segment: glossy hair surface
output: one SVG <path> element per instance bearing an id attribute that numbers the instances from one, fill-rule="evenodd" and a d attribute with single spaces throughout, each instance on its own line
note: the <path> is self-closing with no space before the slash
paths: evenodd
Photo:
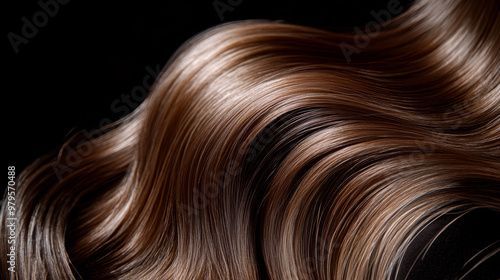
<path id="1" fill-rule="evenodd" d="M 146 100 L 128 117 L 97 132 L 92 138 L 76 135 L 58 151 L 36 161 L 19 176 L 17 200 L 17 273 L 9 273 L 7 262 L 2 262 L 2 278 L 29 279 L 395 279 L 401 261 L 412 241 L 426 226 L 447 213 L 465 213 L 481 208 L 500 211 L 500 1 L 417 1 L 406 11 L 388 22 L 367 27 L 364 35 L 332 32 L 272 21 L 246 21 L 227 24 L 205 31 L 184 44 L 171 59 Z M 5 203 L 1 227 L 3 239 L 7 236 Z M 2 240 L 1 255 L 7 255 L 6 241 Z"/>

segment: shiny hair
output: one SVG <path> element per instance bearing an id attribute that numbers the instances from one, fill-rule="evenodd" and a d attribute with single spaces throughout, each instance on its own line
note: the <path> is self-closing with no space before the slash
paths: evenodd
<path id="1" fill-rule="evenodd" d="M 56 152 L 39 159 L 19 174 L 17 194 L 16 273 L 8 271 L 8 262 L 2 261 L 2 278 L 29 279 L 394 279 L 407 248 L 425 227 L 447 213 L 466 213 L 479 208 L 500 210 L 500 1 L 417 1 L 399 15 L 393 0 L 387 10 L 372 14 L 390 21 L 372 22 L 349 33 L 338 33 L 280 22 L 253 20 L 224 24 L 201 33 L 184 44 L 169 61 L 145 101 L 131 115 L 90 135 L 76 134 Z M 5 202 L 1 218 L 1 256 L 8 254 Z"/>

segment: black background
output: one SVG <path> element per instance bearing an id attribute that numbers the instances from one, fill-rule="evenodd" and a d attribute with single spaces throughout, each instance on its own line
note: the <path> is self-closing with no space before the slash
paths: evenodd
<path id="1" fill-rule="evenodd" d="M 306 1 L 296 2 L 284 1 L 218 0 L 223 3 L 241 3 L 224 12 L 222 21 L 211 0 L 199 1 L 158 1 L 154 2 L 136 1 L 93 1 L 71 0 L 66 4 L 59 4 L 59 10 L 53 17 L 49 17 L 46 25 L 39 28 L 34 37 L 28 39 L 28 43 L 19 45 L 17 55 L 7 35 L 11 32 L 21 36 L 24 23 L 21 19 L 25 16 L 32 24 L 35 13 L 43 10 L 37 1 L 9 1 L 3 40 L 6 54 L 4 100 L 6 111 L 4 127 L 4 158 L 7 166 L 14 165 L 19 171 L 38 157 L 59 146 L 71 135 L 82 129 L 92 130 L 101 127 L 102 123 L 123 117 L 123 111 L 111 110 L 111 103 L 124 95 L 130 95 L 133 88 L 142 84 L 142 79 L 148 74 L 146 67 L 155 68 L 164 66 L 168 59 L 179 46 L 189 38 L 206 29 L 225 22 L 248 19 L 270 19 L 334 30 L 352 31 L 352 27 L 362 25 L 372 19 L 369 11 L 384 9 L 389 1 L 365 1 L 339 0 L 326 2 L 318 1 Z M 45 3 L 51 0 L 40 0 Z"/>
<path id="2" fill-rule="evenodd" d="M 336 31 L 349 32 L 355 26 L 362 26 L 371 19 L 370 10 L 377 11 L 386 7 L 388 0 L 337 0 L 326 3 L 322 1 L 303 1 L 299 2 L 242 0 L 229 11 L 224 11 L 222 21 L 211 0 L 203 1 L 158 1 L 154 2 L 98 1 L 71 0 L 66 4 L 59 4 L 58 12 L 46 22 L 26 44 L 21 44 L 16 54 L 8 38 L 9 33 L 22 34 L 23 16 L 33 23 L 33 15 L 43 10 L 37 1 L 9 1 L 4 8 L 4 74 L 3 101 L 5 112 L 3 131 L 4 144 L 3 157 L 7 166 L 14 165 L 18 172 L 38 157 L 59 146 L 71 135 L 82 129 L 90 130 L 98 128 L 109 120 L 114 121 L 124 116 L 111 108 L 111 104 L 124 94 L 129 95 L 134 87 L 142 85 L 144 77 L 149 74 L 146 68 L 162 68 L 173 53 L 182 43 L 199 32 L 225 22 L 247 19 L 267 19 L 278 20 Z M 428 260 L 417 265 L 416 279 L 455 279 L 445 275 L 450 271 L 460 268 L 456 265 L 462 250 L 479 250 L 478 244 L 469 240 L 495 240 L 499 227 L 492 227 L 491 219 L 498 221 L 498 214 L 480 222 L 473 225 L 476 230 L 463 223 L 447 232 L 452 235 L 463 231 L 450 244 L 444 241 L 438 243 L 447 245 L 430 250 Z M 489 267 L 469 279 L 493 279 L 495 267 L 491 262 Z M 400 1 L 405 5 L 411 1 Z M 223 4 L 229 1 L 220 0 Z"/>

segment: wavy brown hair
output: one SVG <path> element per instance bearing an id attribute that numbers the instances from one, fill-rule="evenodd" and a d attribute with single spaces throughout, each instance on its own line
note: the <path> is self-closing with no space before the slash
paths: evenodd
<path id="1" fill-rule="evenodd" d="M 225 24 L 201 33 L 183 45 L 170 60 L 146 100 L 129 116 L 89 136 L 77 135 L 56 152 L 39 159 L 19 175 L 17 200 L 16 273 L 8 271 L 8 262 L 2 261 L 2 278 L 31 279 L 395 279 L 407 248 L 424 228 L 446 213 L 466 213 L 479 208 L 500 210 L 500 1 L 433 1 L 415 1 L 408 10 L 389 21 L 349 33 L 337 33 L 273 21 L 247 21 Z M 5 203 L 2 212 L 2 256 L 8 254 Z M 379 17 L 397 9 L 395 0 Z"/>

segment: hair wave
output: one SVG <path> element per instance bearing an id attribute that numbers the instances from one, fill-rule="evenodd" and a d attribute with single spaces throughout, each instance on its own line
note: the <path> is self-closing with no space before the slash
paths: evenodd
<path id="1" fill-rule="evenodd" d="M 17 273 L 9 273 L 6 261 L 1 264 L 3 277 L 19 279 L 392 279 L 396 277 L 399 264 L 412 241 L 427 225 L 447 213 L 464 213 L 479 208 L 500 210 L 500 3 L 496 1 L 417 1 L 404 13 L 377 28 L 381 31 L 365 35 L 362 47 L 360 33 L 337 33 L 273 21 L 245 21 L 227 24 L 205 31 L 184 44 L 170 60 L 146 100 L 129 116 L 90 136 L 77 135 L 56 152 L 37 160 L 19 176 L 17 202 Z M 6 205 L 3 205 L 1 255 L 7 255 Z M 344 45 L 357 48 L 347 62 Z"/>

